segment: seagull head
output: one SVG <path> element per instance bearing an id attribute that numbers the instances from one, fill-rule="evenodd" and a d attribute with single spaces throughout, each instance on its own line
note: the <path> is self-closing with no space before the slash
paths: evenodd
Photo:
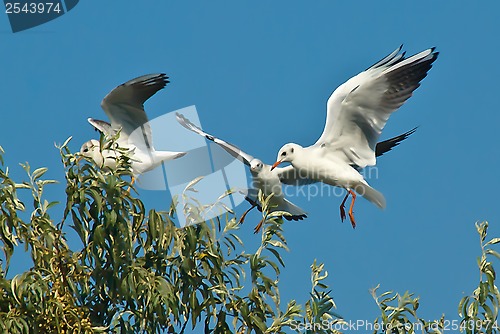
<path id="1" fill-rule="evenodd" d="M 294 158 L 297 151 L 301 149 L 301 148 L 302 147 L 297 144 L 289 143 L 290 144 L 286 144 L 278 151 L 277 161 L 272 165 L 271 170 L 275 168 L 280 164 L 284 162 L 292 162 Z"/>
<path id="2" fill-rule="evenodd" d="M 259 173 L 263 168 L 263 163 L 261 160 L 257 159 L 254 159 L 250 161 L 250 168 L 252 172 Z"/>
<path id="3" fill-rule="evenodd" d="M 89 157 L 93 157 L 93 153 L 96 149 L 99 150 L 100 144 L 98 140 L 93 139 L 86 142 L 81 146 L 80 153 L 83 156 Z"/>
<path id="4" fill-rule="evenodd" d="M 103 166 L 105 157 L 104 159 L 102 152 L 100 150 L 100 143 L 98 140 L 92 139 L 83 144 L 81 147 L 80 152 L 80 158 L 77 160 L 81 160 L 84 156 L 85 157 L 91 158 L 98 166 Z"/>

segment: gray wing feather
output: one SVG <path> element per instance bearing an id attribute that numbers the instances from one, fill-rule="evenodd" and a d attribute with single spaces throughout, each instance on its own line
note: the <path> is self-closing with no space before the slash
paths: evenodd
<path id="1" fill-rule="evenodd" d="M 88 118 L 88 122 L 98 131 L 106 135 L 112 135 L 114 131 L 113 130 L 111 124 L 105 121 L 101 120 L 94 119 L 92 118 Z"/>
<path id="2" fill-rule="evenodd" d="M 404 53 L 399 54 L 401 49 L 399 48 L 365 71 L 350 79 L 334 91 L 327 102 L 327 117 L 324 131 L 320 138 L 315 145 L 323 147 L 329 152 L 340 154 L 345 157 L 346 162 L 362 167 L 376 164 L 375 149 L 378 139 L 390 115 L 400 107 L 413 93 L 420 85 L 421 80 L 426 77 L 438 55 L 433 47 L 410 57 L 405 58 Z"/>
<path id="3" fill-rule="evenodd" d="M 184 127 L 189 130 L 196 133 L 217 144 L 232 156 L 250 167 L 250 163 L 254 158 L 254 157 L 242 151 L 236 146 L 220 139 L 212 135 L 205 132 L 201 129 L 188 120 L 185 116 L 179 113 L 176 113 L 176 117 L 178 122 Z"/>
<path id="4" fill-rule="evenodd" d="M 283 168 L 277 167 L 276 169 L 281 182 L 284 184 L 298 186 L 312 184 L 318 182 L 305 177 L 301 176 L 299 171 L 297 171 L 294 167 L 290 165 L 291 166 L 281 167 Z"/>
<path id="5" fill-rule="evenodd" d="M 111 121 L 111 125 L 115 131 L 122 128 L 120 137 L 126 139 L 137 129 L 141 127 L 144 136 L 145 144 L 148 149 L 152 149 L 152 140 L 151 129 L 144 108 L 144 102 L 158 91 L 164 88 L 168 82 L 166 74 L 155 74 L 145 75 L 131 80 L 113 89 L 102 101 L 101 106 Z"/>

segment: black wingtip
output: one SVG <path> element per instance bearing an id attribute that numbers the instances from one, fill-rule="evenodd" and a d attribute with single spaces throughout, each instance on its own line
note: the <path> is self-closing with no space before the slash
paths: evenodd
<path id="1" fill-rule="evenodd" d="M 306 214 L 301 214 L 303 215 L 293 215 L 291 216 L 287 215 L 283 215 L 283 219 L 284 218 L 288 221 L 299 221 L 304 219 L 308 217 L 307 216 Z"/>
<path id="2" fill-rule="evenodd" d="M 161 89 L 165 88 L 167 84 L 171 83 L 170 82 L 169 78 L 165 73 L 161 73 L 158 77 L 159 78 L 162 80 L 162 85 Z"/>
<path id="3" fill-rule="evenodd" d="M 401 142 L 402 141 L 406 139 L 410 136 L 415 133 L 419 126 L 417 126 L 412 129 L 404 133 L 397 137 L 396 137 L 392 139 L 397 139 L 401 138 L 402 139 L 398 140 L 395 146 L 399 145 Z"/>
<path id="4" fill-rule="evenodd" d="M 379 157 L 390 151 L 395 147 L 399 145 L 402 141 L 406 140 L 409 136 L 416 132 L 418 126 L 398 136 L 389 139 L 382 142 L 377 143 L 375 149 L 375 153 L 376 157 Z"/>
<path id="5" fill-rule="evenodd" d="M 417 126 L 412 129 L 406 132 L 406 135 L 407 137 L 411 135 L 417 131 L 417 129 L 421 126 Z"/>
<path id="6" fill-rule="evenodd" d="M 160 76 L 163 80 L 165 84 L 166 85 L 172 81 L 168 80 L 170 79 L 169 76 L 168 77 L 165 73 L 161 73 Z"/>
<path id="7" fill-rule="evenodd" d="M 431 47 L 430 49 L 429 47 L 431 57 L 428 59 L 432 60 L 429 62 L 432 64 L 438 57 L 440 53 L 441 52 L 436 51 L 435 52 L 436 48 L 437 47 Z"/>

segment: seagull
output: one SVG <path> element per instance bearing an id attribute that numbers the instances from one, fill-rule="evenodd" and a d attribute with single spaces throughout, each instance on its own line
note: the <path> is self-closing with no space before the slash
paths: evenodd
<path id="1" fill-rule="evenodd" d="M 258 195 L 259 189 L 266 198 L 272 194 L 270 201 L 271 212 L 283 211 L 291 214 L 282 216 L 288 220 L 301 220 L 307 217 L 307 213 L 302 209 L 285 198 L 282 188 L 282 184 L 293 185 L 304 185 L 316 182 L 309 179 L 301 178 L 299 174 L 291 165 L 286 167 L 279 167 L 271 169 L 271 165 L 265 164 L 261 160 L 250 155 L 244 152 L 234 145 L 205 132 L 191 122 L 182 114 L 176 113 L 177 120 L 183 126 L 189 130 L 194 132 L 217 144 L 232 156 L 249 166 L 252 177 L 252 187 L 248 192 L 245 199 L 252 205 L 242 216 L 238 222 L 242 223 L 246 216 L 253 208 L 257 207 L 259 211 L 263 211 L 258 199 Z M 389 151 L 416 131 L 416 127 L 406 133 L 377 144 L 377 157 Z M 263 223 L 263 218 L 254 229 L 254 233 L 258 233 L 261 228 Z"/>
<path id="2" fill-rule="evenodd" d="M 165 74 L 150 74 L 133 79 L 115 88 L 103 99 L 101 106 L 112 123 L 88 117 L 88 122 L 97 130 L 108 136 L 112 136 L 118 133 L 117 145 L 131 152 L 131 165 L 134 177 L 132 183 L 136 176 L 154 169 L 164 161 L 180 158 L 187 152 L 156 151 L 153 146 L 151 129 L 143 104 L 159 90 L 164 88 L 169 81 Z M 116 159 L 121 155 L 116 149 L 101 149 L 99 141 L 92 139 L 82 145 L 80 152 L 83 156 L 90 157 L 100 166 L 116 168 Z"/>
<path id="3" fill-rule="evenodd" d="M 301 180 L 297 178 L 292 166 L 270 170 L 271 165 L 266 165 L 260 160 L 242 151 L 237 147 L 205 132 L 191 122 L 181 114 L 176 113 L 177 121 L 187 129 L 196 133 L 217 144 L 231 155 L 242 162 L 250 168 L 250 172 L 252 176 L 252 187 L 247 194 L 246 198 L 253 206 L 244 213 L 240 219 L 240 224 L 251 209 L 258 207 L 260 211 L 262 209 L 258 202 L 258 193 L 260 189 L 265 197 L 272 195 L 269 204 L 270 212 L 284 211 L 290 214 L 282 216 L 288 220 L 301 220 L 307 217 L 307 213 L 299 207 L 286 199 L 282 190 L 282 183 L 289 184 L 295 184 Z M 258 233 L 263 223 L 262 219 L 254 229 L 254 233 Z"/>
<path id="4" fill-rule="evenodd" d="M 399 48 L 364 71 L 353 77 L 336 89 L 328 99 L 326 123 L 322 134 L 316 143 L 306 148 L 292 142 L 285 145 L 278 152 L 277 161 L 273 164 L 272 169 L 287 161 L 305 177 L 347 190 L 347 194 L 340 206 L 341 221 L 346 219 L 344 205 L 349 195 L 353 198 L 348 213 L 353 229 L 356 225 L 353 213 L 353 209 L 357 193 L 382 209 L 386 207 L 386 201 L 383 195 L 369 185 L 360 173 L 361 168 L 376 165 L 376 143 L 391 114 L 400 108 L 418 87 L 439 55 L 433 47 L 407 58 L 401 53 L 402 45 Z"/>

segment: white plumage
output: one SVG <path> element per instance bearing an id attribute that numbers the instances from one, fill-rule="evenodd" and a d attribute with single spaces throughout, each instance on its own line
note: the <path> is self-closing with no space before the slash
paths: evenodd
<path id="1" fill-rule="evenodd" d="M 166 86 L 168 77 L 164 74 L 150 74 L 133 79 L 115 88 L 103 99 L 101 106 L 112 123 L 90 118 L 88 120 L 96 129 L 107 135 L 113 135 L 118 131 L 120 131 L 117 143 L 120 147 L 129 150 L 134 174 L 137 175 L 152 170 L 163 162 L 181 157 L 187 153 L 183 152 L 156 151 L 153 146 L 151 129 L 143 104 L 147 100 L 158 91 Z M 100 166 L 115 167 L 117 159 L 120 153 L 113 149 L 107 149 L 101 150 L 99 141 L 93 139 L 83 144 L 80 151 L 82 155 L 90 157 Z"/>
<path id="2" fill-rule="evenodd" d="M 314 183 L 315 181 L 304 177 L 292 166 L 273 168 L 271 171 L 271 166 L 252 156 L 242 151 L 237 147 L 214 136 L 205 132 L 191 122 L 181 114 L 177 114 L 177 119 L 180 124 L 189 130 L 194 132 L 217 144 L 232 156 L 249 166 L 252 177 L 252 185 L 247 194 L 246 198 L 253 206 L 244 213 L 239 222 L 243 221 L 247 213 L 256 206 L 261 210 L 261 205 L 258 200 L 258 192 L 261 191 L 265 197 L 274 194 L 270 201 L 270 212 L 281 211 L 287 212 L 291 214 L 283 217 L 289 220 L 301 220 L 307 217 L 305 211 L 285 198 L 282 186 L 283 184 L 299 186 Z M 380 156 L 389 151 L 417 130 L 413 129 L 409 131 L 391 139 L 376 144 L 376 156 Z M 262 225 L 262 221 L 254 228 L 257 233 Z"/>
<path id="3" fill-rule="evenodd" d="M 263 163 L 262 161 L 242 151 L 237 147 L 205 132 L 191 122 L 181 114 L 177 114 L 177 119 L 180 124 L 189 130 L 194 132 L 217 144 L 232 156 L 249 166 L 252 177 L 252 187 L 247 193 L 246 198 L 252 205 L 251 209 L 255 207 L 261 208 L 258 198 L 258 192 L 260 189 L 265 197 L 273 194 L 269 204 L 270 208 L 270 212 L 283 211 L 292 214 L 283 216 L 288 220 L 301 220 L 307 216 L 305 211 L 285 198 L 282 188 L 282 183 L 287 184 L 303 184 L 307 181 L 299 179 L 292 166 L 281 168 L 276 168 L 271 171 L 271 166 Z M 255 228 L 256 233 L 261 229 L 262 221 Z M 249 210 L 248 210 L 239 221 L 243 221 L 244 217 Z"/>
<path id="4" fill-rule="evenodd" d="M 351 223 L 355 227 L 353 208 L 356 195 L 353 190 L 381 208 L 385 208 L 386 202 L 382 194 L 368 185 L 358 170 L 376 164 L 376 143 L 388 119 L 412 94 L 426 75 L 439 54 L 431 48 L 405 59 L 400 47 L 374 65 L 350 79 L 335 90 L 328 99 L 326 123 L 322 134 L 315 144 L 305 148 L 297 144 L 286 144 L 280 150 L 273 168 L 283 162 L 290 162 L 300 173 L 308 178 L 346 189 L 353 199 L 349 212 Z M 347 195 L 341 205 L 341 219 L 345 219 L 344 205 Z"/>

